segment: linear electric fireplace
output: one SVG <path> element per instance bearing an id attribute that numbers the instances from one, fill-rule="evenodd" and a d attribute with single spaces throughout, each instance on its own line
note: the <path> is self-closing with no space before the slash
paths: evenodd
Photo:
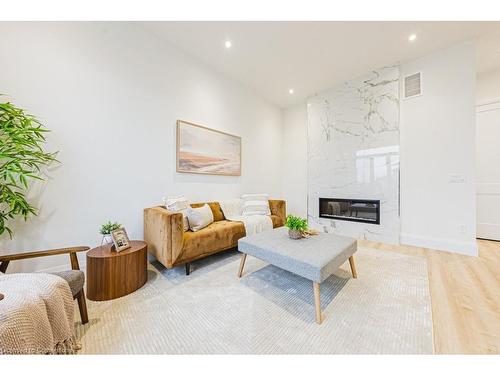
<path id="1" fill-rule="evenodd" d="M 319 198 L 319 218 L 325 218 L 339 220 L 351 221 L 374 224 L 380 224 L 380 200 L 345 199 L 331 198 Z"/>

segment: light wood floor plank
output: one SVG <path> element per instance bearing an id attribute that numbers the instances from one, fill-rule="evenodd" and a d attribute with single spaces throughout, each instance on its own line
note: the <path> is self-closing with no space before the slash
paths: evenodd
<path id="1" fill-rule="evenodd" d="M 479 256 L 473 257 L 403 245 L 393 245 L 361 240 L 360 245 L 388 251 L 393 251 L 408 255 L 424 257 L 427 261 L 433 320 L 435 354 L 500 354 L 500 242 L 482 240 L 478 240 Z"/>

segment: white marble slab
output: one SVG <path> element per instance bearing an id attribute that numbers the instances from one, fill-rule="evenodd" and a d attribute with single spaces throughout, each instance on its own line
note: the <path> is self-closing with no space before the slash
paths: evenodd
<path id="1" fill-rule="evenodd" d="M 364 77 L 346 82 L 332 89 L 315 95 L 309 98 L 308 103 L 308 217 L 309 225 L 317 229 L 360 238 L 393 243 L 399 243 L 399 68 L 395 66 L 377 70 Z M 377 199 L 381 201 L 380 225 L 319 218 L 319 197 L 330 198 L 363 199 Z"/>

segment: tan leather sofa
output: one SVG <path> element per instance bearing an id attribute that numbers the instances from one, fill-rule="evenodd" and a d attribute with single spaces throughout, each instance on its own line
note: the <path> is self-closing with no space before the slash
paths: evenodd
<path id="1" fill-rule="evenodd" d="M 148 246 L 148 251 L 161 263 L 168 269 L 185 263 L 187 275 L 190 270 L 189 263 L 193 261 L 237 246 L 237 240 L 245 236 L 245 229 L 243 223 L 226 220 L 218 202 L 206 202 L 211 208 L 214 218 L 214 222 L 208 226 L 196 232 L 189 231 L 183 232 L 183 218 L 181 213 L 172 212 L 161 206 L 152 207 L 144 209 L 144 239 Z M 269 200 L 272 221 L 274 228 L 284 225 L 286 217 L 286 203 L 282 200 Z M 190 204 L 193 208 L 202 206 L 206 203 Z"/>

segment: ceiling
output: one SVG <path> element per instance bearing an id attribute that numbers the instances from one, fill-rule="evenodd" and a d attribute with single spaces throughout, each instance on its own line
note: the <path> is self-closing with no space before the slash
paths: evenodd
<path id="1" fill-rule="evenodd" d="M 167 41 L 226 75 L 250 87 L 260 95 L 281 107 L 286 107 L 299 102 L 311 94 L 331 87 L 337 83 L 364 74 L 372 69 L 417 58 L 467 39 L 478 39 L 477 73 L 483 73 L 500 68 L 500 22 L 333 22 L 138 22 L 139 26 Z M 418 38 L 413 42 L 409 42 L 408 38 L 414 32 Z M 223 46 L 226 40 L 232 41 L 232 47 L 228 49 Z M 289 94 L 290 87 L 295 91 L 293 95 Z"/>

